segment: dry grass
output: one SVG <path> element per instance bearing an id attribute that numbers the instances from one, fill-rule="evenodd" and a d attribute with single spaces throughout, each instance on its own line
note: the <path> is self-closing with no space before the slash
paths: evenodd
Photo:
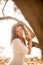
<path id="1" fill-rule="evenodd" d="M 10 60 L 10 58 L 8 58 L 4 59 L 0 58 L 0 65 L 6 65 Z"/>
<path id="2" fill-rule="evenodd" d="M 35 57 L 35 58 L 30 59 L 32 58 L 25 58 L 24 61 L 24 65 L 43 65 L 43 60 L 41 59 L 39 59 Z M 6 58 L 4 59 L 0 58 L 0 65 L 7 65 L 10 60 L 10 58 Z"/>
<path id="3" fill-rule="evenodd" d="M 43 60 L 42 59 L 38 59 L 37 57 L 33 58 L 25 58 L 25 65 L 43 65 Z"/>

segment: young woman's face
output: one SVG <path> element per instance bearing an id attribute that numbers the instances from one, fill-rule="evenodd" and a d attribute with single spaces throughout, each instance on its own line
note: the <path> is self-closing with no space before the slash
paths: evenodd
<path id="1" fill-rule="evenodd" d="M 18 26 L 16 29 L 16 33 L 19 37 L 23 37 L 23 33 L 24 31 L 21 26 Z"/>

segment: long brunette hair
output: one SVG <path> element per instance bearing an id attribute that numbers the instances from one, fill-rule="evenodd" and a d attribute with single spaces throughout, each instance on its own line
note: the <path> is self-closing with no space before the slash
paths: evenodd
<path id="1" fill-rule="evenodd" d="M 11 35 L 11 43 L 13 39 L 14 41 L 15 38 L 19 38 L 16 33 L 16 28 L 19 26 L 21 26 L 25 33 L 26 35 L 26 31 L 24 26 L 20 23 L 17 23 L 13 25 Z M 25 42 L 25 41 L 24 40 L 24 42 Z"/>

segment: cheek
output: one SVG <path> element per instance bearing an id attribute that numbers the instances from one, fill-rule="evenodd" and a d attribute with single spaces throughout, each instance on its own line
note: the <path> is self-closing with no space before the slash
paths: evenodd
<path id="1" fill-rule="evenodd" d="M 15 34 L 20 35 L 20 33 L 18 32 Z"/>
<path id="2" fill-rule="evenodd" d="M 16 34 L 20 36 L 23 35 L 23 30 L 18 31 L 20 32 L 16 32 Z"/>

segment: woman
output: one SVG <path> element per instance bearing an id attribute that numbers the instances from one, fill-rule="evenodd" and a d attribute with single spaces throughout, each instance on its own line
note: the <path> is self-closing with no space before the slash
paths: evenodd
<path id="1" fill-rule="evenodd" d="M 32 46 L 32 38 L 31 34 L 29 35 L 25 35 L 25 29 L 23 25 L 19 23 L 18 23 L 16 24 L 12 27 L 12 37 L 11 41 L 13 50 L 13 58 L 9 65 L 24 65 L 24 58 L 26 53 L 28 53 L 28 48 L 29 50 L 29 54 Z M 29 40 L 29 44 L 27 48 L 26 44 L 26 39 Z"/>

